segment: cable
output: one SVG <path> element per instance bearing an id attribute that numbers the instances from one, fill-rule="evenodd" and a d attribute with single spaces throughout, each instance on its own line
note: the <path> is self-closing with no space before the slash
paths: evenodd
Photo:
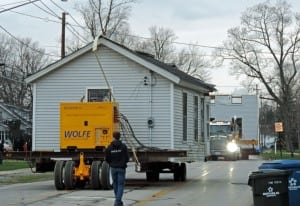
<path id="1" fill-rule="evenodd" d="M 50 12 L 41 7 L 34 3 L 33 3 L 36 7 L 48 14 L 55 17 L 60 18 L 56 13 L 51 10 L 50 11 Z"/>
<path id="2" fill-rule="evenodd" d="M 65 25 L 67 25 L 67 29 L 72 33 L 75 35 L 73 36 L 75 36 L 79 39 L 84 43 L 86 44 L 90 42 L 87 40 L 86 39 L 86 38 L 81 35 L 74 27 L 68 24 Z"/>
<path id="3" fill-rule="evenodd" d="M 59 57 L 59 56 L 48 53 L 43 52 L 34 48 L 33 48 L 19 39 L 13 35 L 2 26 L 0 24 L 0 28 L 4 31 L 10 36 L 21 44 L 24 45 L 34 51 L 35 51 L 44 55 L 55 57 Z"/>
<path id="4" fill-rule="evenodd" d="M 45 21 L 47 21 L 60 24 L 62 23 L 60 21 L 56 21 L 48 18 L 46 17 L 41 17 L 35 16 L 28 14 L 20 12 L 14 11 L 9 11 L 20 15 L 21 15 L 37 19 Z"/>
<path id="5" fill-rule="evenodd" d="M 4 7 L 7 6 L 21 3 L 28 2 L 27 0 L 23 0 L 23 1 L 16 2 L 3 4 L 4 5 L 0 5 L 0 7 Z"/>
<path id="6" fill-rule="evenodd" d="M 7 9 L 1 10 L 0 13 L 1 13 L 12 10 L 13 9 L 24 6 L 28 4 L 29 4 L 39 1 L 43 1 L 41 0 L 35 0 L 31 1 L 26 1 L 26 3 L 21 4 Z"/>
<path id="7" fill-rule="evenodd" d="M 68 13 L 68 14 L 71 18 L 77 25 L 79 27 L 83 29 L 87 29 L 87 28 L 83 26 L 79 23 L 78 22 L 70 13 L 71 12 L 68 12 L 62 8 L 52 0 L 50 0 L 53 4 L 64 12 Z"/>

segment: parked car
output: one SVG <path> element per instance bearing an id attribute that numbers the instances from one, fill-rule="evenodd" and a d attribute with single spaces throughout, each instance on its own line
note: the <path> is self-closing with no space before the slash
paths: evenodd
<path id="1" fill-rule="evenodd" d="M 9 151 L 13 151 L 13 149 L 12 145 L 11 145 L 7 142 L 5 142 L 3 146 L 4 152 Z"/>

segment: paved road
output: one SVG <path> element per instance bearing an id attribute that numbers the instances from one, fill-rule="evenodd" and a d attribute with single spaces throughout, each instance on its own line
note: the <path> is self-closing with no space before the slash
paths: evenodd
<path id="1" fill-rule="evenodd" d="M 145 181 L 145 174 L 135 173 L 131 165 L 127 171 L 127 183 L 124 198 L 125 205 L 136 206 L 188 206 L 192 205 L 213 206 L 253 206 L 253 201 L 251 188 L 247 184 L 248 176 L 251 171 L 257 170 L 262 161 L 258 160 L 250 160 L 248 161 L 238 161 L 234 162 L 228 161 L 195 162 L 187 165 L 188 172 L 186 182 L 173 182 L 171 174 L 162 174 L 159 182 L 151 183 Z M 0 206 L 17 205 L 37 206 L 44 205 L 75 205 L 82 206 L 86 205 L 95 206 L 112 206 L 114 201 L 112 191 L 94 190 L 89 189 L 79 190 L 55 191 L 53 180 L 40 182 L 27 184 L 4 185 L 0 186 Z"/>

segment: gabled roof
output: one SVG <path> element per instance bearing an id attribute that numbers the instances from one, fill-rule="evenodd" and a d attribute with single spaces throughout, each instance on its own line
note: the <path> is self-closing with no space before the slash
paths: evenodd
<path id="1" fill-rule="evenodd" d="M 16 111 L 18 111 L 22 113 L 24 113 L 24 112 L 29 114 L 32 112 L 28 110 L 24 111 L 26 110 L 23 109 L 12 105 L 6 104 L 2 102 L 0 104 L 0 110 L 4 111 L 11 115 L 12 117 L 16 119 L 21 120 L 22 124 L 27 127 L 29 128 L 33 127 L 31 126 L 31 122 L 23 117 L 23 116 L 17 113 Z"/>
<path id="2" fill-rule="evenodd" d="M 98 46 L 103 45 L 130 59 L 135 62 L 147 68 L 152 71 L 157 73 L 176 84 L 199 91 L 206 93 L 210 92 L 215 91 L 215 85 L 209 84 L 187 74 L 173 66 L 162 62 L 157 60 L 150 56 L 139 52 L 134 51 L 107 38 L 100 36 L 98 42 Z M 26 78 L 25 81 L 28 83 L 32 83 L 47 74 L 61 67 L 76 58 L 92 50 L 93 45 L 90 43 L 84 47 L 60 60 L 59 60 L 39 71 Z"/>

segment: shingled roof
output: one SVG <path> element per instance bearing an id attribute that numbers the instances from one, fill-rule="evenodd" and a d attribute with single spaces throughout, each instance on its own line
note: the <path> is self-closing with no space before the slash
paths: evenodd
<path id="1" fill-rule="evenodd" d="M 212 92 L 216 90 L 215 87 L 215 85 L 206 83 L 203 81 L 190 75 L 189 75 L 181 70 L 174 64 L 168 64 L 161 61 L 157 60 L 153 57 L 142 52 L 135 51 L 136 55 L 160 67 L 177 76 L 181 79 L 185 81 L 187 81 L 191 83 L 207 89 Z"/>
<path id="2" fill-rule="evenodd" d="M 152 56 L 146 53 L 132 50 L 124 46 L 105 37 L 100 36 L 98 42 L 98 46 L 102 44 L 118 52 L 144 66 L 150 69 L 151 65 L 154 65 L 156 69 L 156 72 L 160 73 L 157 68 L 164 70 L 165 71 L 161 73 L 167 78 L 171 78 L 171 76 L 176 76 L 180 80 L 175 82 L 183 86 L 194 88 L 194 89 L 198 87 L 199 90 L 204 90 L 205 93 L 215 91 L 215 85 L 206 83 L 205 82 L 186 73 L 177 68 L 175 65 L 168 64 L 161 61 L 157 60 Z M 93 41 L 91 43 L 76 51 L 68 55 L 64 58 L 53 63 L 49 65 L 43 69 L 33 74 L 25 79 L 26 82 L 29 83 L 33 82 L 43 76 L 47 74 L 47 73 L 56 69 L 87 52 L 90 52 L 93 46 Z M 145 66 L 145 62 L 151 63 L 146 65 Z"/>

